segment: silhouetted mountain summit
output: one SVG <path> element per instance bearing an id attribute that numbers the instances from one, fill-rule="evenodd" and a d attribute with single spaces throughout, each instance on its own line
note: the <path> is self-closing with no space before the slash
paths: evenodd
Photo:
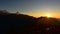
<path id="1" fill-rule="evenodd" d="M 7 14 L 10 13 L 6 10 L 0 10 L 0 14 L 4 15 L 2 14 Z"/>
<path id="2" fill-rule="evenodd" d="M 45 22 L 45 25 L 47 23 L 51 23 L 55 25 L 60 25 L 60 23 L 59 19 L 50 17 L 51 18 L 45 17 L 40 17 L 36 19 L 39 19 L 37 20 L 43 23 Z"/>
<path id="3" fill-rule="evenodd" d="M 51 18 L 43 17 L 35 18 L 35 17 L 22 14 L 11 13 L 7 12 L 2 12 L 1 10 L 0 15 L 0 30 L 2 34 L 60 34 L 60 20 L 59 22 L 57 18 Z"/>

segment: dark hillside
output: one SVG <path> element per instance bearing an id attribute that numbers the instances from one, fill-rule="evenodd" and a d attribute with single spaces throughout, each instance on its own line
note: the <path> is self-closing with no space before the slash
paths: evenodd
<path id="1" fill-rule="evenodd" d="M 57 20 L 59 19 L 53 18 L 42 17 L 36 18 L 31 16 L 20 14 L 7 13 L 4 12 L 5 13 L 1 12 L 3 13 L 0 13 L 0 30 L 1 34 L 60 34 L 60 21 Z"/>
<path id="2" fill-rule="evenodd" d="M 3 34 L 3 32 L 7 33 L 8 32 L 12 34 L 15 33 L 17 33 L 16 29 L 17 31 L 18 29 L 21 33 L 21 29 L 23 32 L 23 28 L 24 29 L 27 28 L 25 26 L 29 24 L 32 25 L 35 21 L 37 19 L 31 16 L 20 14 L 19 15 L 15 14 L 3 14 L 5 15 L 0 14 L 0 29 L 2 30 L 0 30 Z M 12 32 L 11 33 L 11 31 L 12 31 Z M 25 28 L 24 28 L 24 27 L 25 27 Z"/>

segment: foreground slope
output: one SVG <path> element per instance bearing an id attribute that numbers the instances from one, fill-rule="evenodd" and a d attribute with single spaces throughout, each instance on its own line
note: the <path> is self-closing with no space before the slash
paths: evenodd
<path id="1" fill-rule="evenodd" d="M 60 34 L 60 21 L 58 19 L 54 18 L 41 17 L 37 18 L 31 16 L 20 14 L 8 13 L 0 13 L 0 30 L 1 34 Z"/>
<path id="2" fill-rule="evenodd" d="M 18 31 L 22 32 L 24 28 L 24 26 L 30 24 L 34 23 L 36 18 L 35 18 L 31 16 L 20 14 L 19 15 L 15 14 L 0 14 L 0 29 L 1 33 L 7 33 L 7 32 L 12 34 L 16 32 L 20 32 Z"/>

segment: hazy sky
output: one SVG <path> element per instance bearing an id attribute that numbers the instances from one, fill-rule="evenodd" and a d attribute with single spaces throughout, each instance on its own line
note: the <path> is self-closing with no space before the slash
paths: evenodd
<path id="1" fill-rule="evenodd" d="M 53 17 L 60 17 L 59 14 L 60 16 L 60 0 L 0 0 L 0 9 L 5 9 L 9 11 L 9 12 L 13 12 L 20 11 L 20 13 L 27 14 L 33 16 L 38 17 L 44 14 L 49 13 L 53 15 L 55 16 Z"/>

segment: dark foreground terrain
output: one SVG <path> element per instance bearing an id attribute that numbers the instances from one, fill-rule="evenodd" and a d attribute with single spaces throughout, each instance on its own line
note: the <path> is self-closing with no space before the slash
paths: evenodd
<path id="1" fill-rule="evenodd" d="M 3 13 L 1 14 L 0 12 L 0 30 L 1 34 L 60 34 L 60 20 L 59 20 L 55 18 L 51 18 L 43 17 L 36 18 L 31 16 L 21 14 L 17 14 L 7 13 Z"/>

